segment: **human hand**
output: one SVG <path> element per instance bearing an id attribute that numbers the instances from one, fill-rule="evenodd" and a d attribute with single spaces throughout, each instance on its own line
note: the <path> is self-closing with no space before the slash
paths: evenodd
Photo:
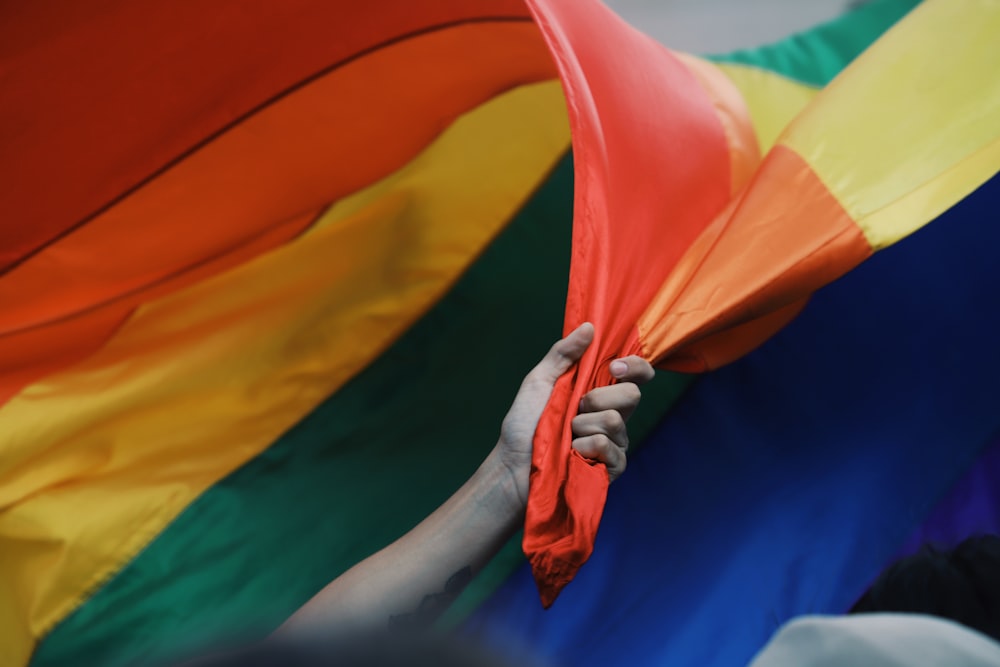
<path id="1" fill-rule="evenodd" d="M 522 506 L 526 506 L 533 439 L 539 420 L 558 378 L 576 363 L 593 340 L 594 330 L 591 324 L 585 323 L 555 344 L 536 367 L 526 376 L 502 425 L 500 440 L 495 451 L 510 472 L 516 501 Z M 625 468 L 628 437 L 625 423 L 640 402 L 639 385 L 653 378 L 654 370 L 647 361 L 636 355 L 611 361 L 610 372 L 618 383 L 592 390 L 581 399 L 578 415 L 572 421 L 573 447 L 584 456 L 604 463 L 612 481 L 621 475 Z"/>

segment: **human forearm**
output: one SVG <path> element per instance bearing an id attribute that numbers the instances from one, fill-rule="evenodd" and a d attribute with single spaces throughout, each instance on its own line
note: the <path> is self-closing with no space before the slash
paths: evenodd
<path id="1" fill-rule="evenodd" d="M 515 488 L 511 472 L 495 449 L 465 484 L 432 514 L 407 534 L 349 570 L 318 593 L 278 630 L 278 637 L 327 635 L 384 628 L 388 625 L 419 625 L 431 622 L 444 610 L 472 578 L 519 528 L 524 517 L 524 505 Z"/>
<path id="2" fill-rule="evenodd" d="M 500 429 L 500 441 L 473 476 L 451 498 L 407 534 L 340 576 L 309 601 L 276 632 L 278 638 L 326 638 L 382 629 L 392 625 L 419 626 L 433 621 L 522 524 L 527 501 L 534 432 L 557 379 L 577 362 L 593 338 L 593 327 L 585 324 L 554 345 L 546 356 L 525 378 Z M 606 465 L 610 480 L 624 471 L 628 441 L 625 421 L 639 402 L 638 385 L 653 378 L 653 367 L 636 356 L 611 362 L 609 370 L 618 383 L 592 390 L 581 400 L 580 413 L 572 420 L 573 446 L 582 455 Z"/>

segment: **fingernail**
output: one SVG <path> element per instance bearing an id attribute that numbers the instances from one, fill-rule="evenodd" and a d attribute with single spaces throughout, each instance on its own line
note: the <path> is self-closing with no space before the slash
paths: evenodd
<path id="1" fill-rule="evenodd" d="M 628 370 L 628 366 L 626 362 L 619 360 L 614 360 L 610 365 L 610 371 L 612 375 L 616 377 L 620 377 L 626 374 Z"/>

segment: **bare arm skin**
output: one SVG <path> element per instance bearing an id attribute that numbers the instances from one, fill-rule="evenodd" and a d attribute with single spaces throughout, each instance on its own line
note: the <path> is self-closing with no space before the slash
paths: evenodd
<path id="1" fill-rule="evenodd" d="M 283 639 L 343 636 L 353 632 L 382 629 L 388 626 L 411 626 L 431 623 L 523 524 L 527 500 L 533 434 L 557 378 L 573 366 L 593 340 L 593 327 L 587 323 L 556 343 L 525 379 L 503 423 L 498 443 L 470 479 L 448 500 L 407 534 L 338 577 L 296 612 L 274 635 Z M 650 365 L 637 356 L 611 362 L 611 372 L 620 382 L 591 391 L 582 401 L 579 414 L 573 421 L 573 446 L 585 456 L 605 463 L 612 481 L 625 470 L 628 441 L 625 422 L 640 401 L 638 386 L 655 375 Z"/>

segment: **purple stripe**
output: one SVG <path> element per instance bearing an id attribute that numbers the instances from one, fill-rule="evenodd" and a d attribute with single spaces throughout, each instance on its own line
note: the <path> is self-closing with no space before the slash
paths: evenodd
<path id="1" fill-rule="evenodd" d="M 1000 533 L 1000 437 L 993 444 L 986 448 L 970 469 L 942 500 L 938 503 L 904 544 L 898 555 L 900 557 L 915 553 L 923 544 L 932 543 L 947 547 L 952 547 L 970 535 L 981 533 Z"/>

